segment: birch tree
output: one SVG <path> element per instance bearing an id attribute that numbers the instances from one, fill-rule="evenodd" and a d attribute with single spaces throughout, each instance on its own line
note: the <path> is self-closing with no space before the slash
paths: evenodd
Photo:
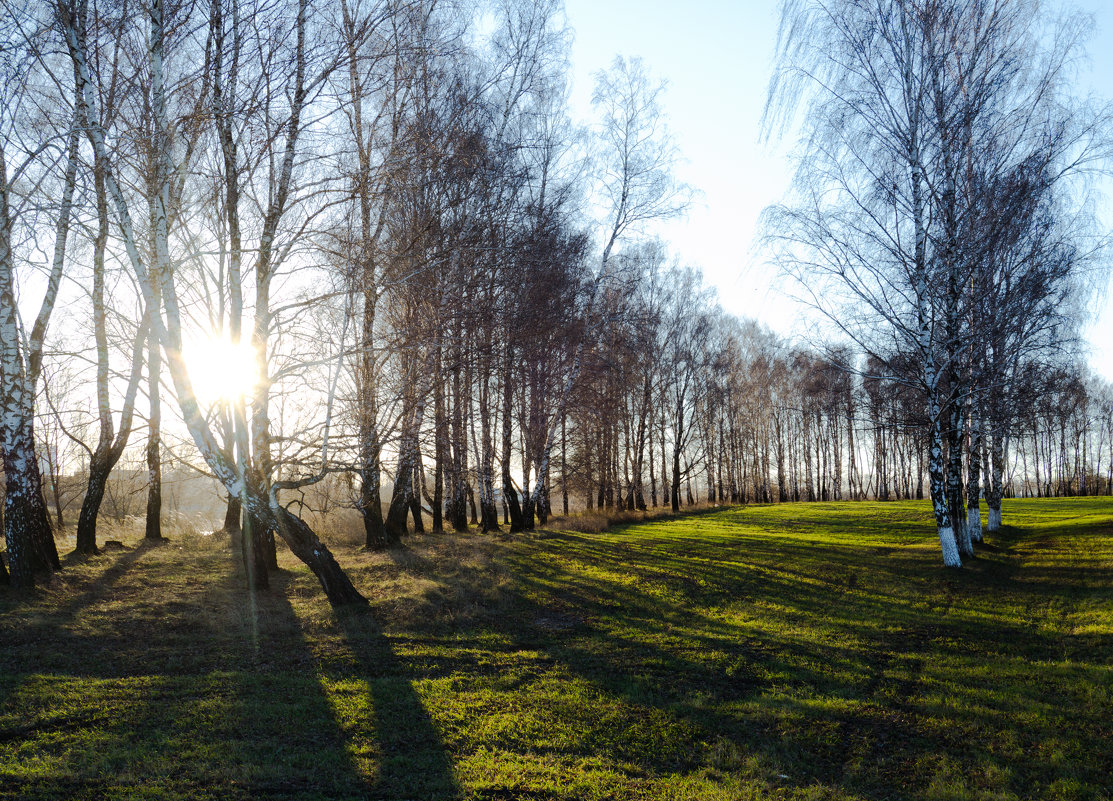
<path id="1" fill-rule="evenodd" d="M 919 390 L 926 410 L 931 494 L 945 565 L 956 566 L 973 551 L 964 510 L 964 433 L 980 367 L 970 357 L 985 344 L 973 322 L 993 324 L 979 308 L 994 281 L 984 276 L 992 260 L 980 246 L 988 219 L 1001 225 L 1017 211 L 1003 208 L 977 186 L 1000 181 L 1028 158 L 1032 145 L 1039 140 L 1065 175 L 1094 161 L 1096 120 L 1082 105 L 1060 102 L 1068 65 L 1078 48 L 1077 25 L 1071 20 L 1057 29 L 1045 24 L 1038 3 L 1021 0 L 948 0 L 924 4 L 913 0 L 858 0 L 833 6 L 802 0 L 782 4 L 781 67 L 771 83 L 766 122 L 771 128 L 788 121 L 796 107 L 805 108 L 806 153 L 798 167 L 795 202 L 769 211 L 767 220 L 784 262 L 831 322 L 896 379 Z M 1020 304 L 998 312 L 1024 317 Z M 911 355 L 915 372 L 902 366 Z"/>
<path id="2" fill-rule="evenodd" d="M 57 569 L 60 565 L 45 505 L 34 437 L 35 398 L 42 369 L 44 344 L 66 264 L 78 169 L 80 130 L 73 103 L 60 96 L 40 95 L 36 83 L 51 76 L 46 44 L 47 28 L 38 8 L 5 5 L 0 17 L 7 30 L 7 44 L 0 58 L 3 86 L 0 90 L 0 448 L 6 480 L 4 515 L 5 534 L 12 584 L 22 589 L 34 586 L 34 571 Z M 21 317 L 19 275 L 37 264 L 45 272 L 46 287 L 31 329 L 26 331 Z M 43 227 L 52 232 L 52 248 L 41 248 L 38 241 Z M 75 83 L 66 76 L 60 79 L 61 91 L 71 91 Z M 50 118 L 70 120 L 60 131 L 53 128 Z"/>
<path id="3" fill-rule="evenodd" d="M 923 394 L 931 434 L 929 460 L 931 494 L 944 565 L 961 566 L 946 490 L 944 369 L 949 355 L 940 349 L 939 278 L 930 237 L 929 172 L 931 158 L 929 90 L 932 69 L 917 8 L 911 0 L 857 0 L 831 7 L 805 1 L 782 4 L 781 64 L 771 83 L 766 125 L 786 124 L 797 104 L 804 103 L 809 141 L 814 143 L 797 168 L 797 201 L 766 212 L 770 233 L 788 270 L 802 282 L 814 304 L 859 347 L 885 365 L 898 354 L 915 353 L 918 374 L 909 377 Z"/>
<path id="4" fill-rule="evenodd" d="M 389 191 L 398 177 L 400 139 L 409 102 L 408 71 L 401 66 L 408 49 L 403 45 L 408 27 L 393 3 L 369 4 L 341 0 L 346 69 L 337 72 L 345 78 L 344 97 L 345 132 L 351 139 L 354 161 L 350 167 L 354 201 L 340 238 L 341 255 L 353 292 L 362 302 L 356 359 L 354 365 L 357 425 L 357 467 L 360 483 L 357 505 L 364 522 L 365 546 L 372 550 L 387 546 L 381 501 L 383 432 L 380 411 L 382 353 L 377 339 L 379 302 L 383 294 L 384 260 L 383 236 L 386 229 Z"/>

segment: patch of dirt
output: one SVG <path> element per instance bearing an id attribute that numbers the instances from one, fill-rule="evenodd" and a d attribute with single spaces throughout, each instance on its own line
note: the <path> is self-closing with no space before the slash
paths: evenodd
<path id="1" fill-rule="evenodd" d="M 558 612 L 548 612 L 543 615 L 535 617 L 532 623 L 534 627 L 548 631 L 566 631 L 571 630 L 583 624 L 584 620 L 578 616 L 570 614 Z"/>

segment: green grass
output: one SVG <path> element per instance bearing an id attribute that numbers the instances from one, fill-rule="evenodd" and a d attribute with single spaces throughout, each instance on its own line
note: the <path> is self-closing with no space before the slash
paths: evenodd
<path id="1" fill-rule="evenodd" d="M 1006 527 L 961 572 L 942 569 L 926 503 L 799 504 L 734 509 L 629 525 L 604 533 L 546 532 L 515 538 L 426 536 L 384 555 L 337 546 L 338 556 L 372 601 L 370 613 L 331 612 L 309 574 L 286 553 L 273 591 L 250 597 L 227 550 L 195 536 L 73 563 L 34 599 L 0 596 L 0 798 L 148 799 L 1113 799 L 1113 501 L 1103 499 L 1006 502 Z"/>

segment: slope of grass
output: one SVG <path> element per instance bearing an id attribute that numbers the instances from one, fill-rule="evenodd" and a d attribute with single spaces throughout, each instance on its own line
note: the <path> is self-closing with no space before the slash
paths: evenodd
<path id="1" fill-rule="evenodd" d="M 1113 799 L 1113 502 L 1103 499 L 1008 502 L 1007 527 L 960 572 L 942 569 L 926 504 L 798 504 L 725 510 L 590 533 L 548 531 L 515 538 L 427 536 L 385 555 L 338 548 L 341 560 L 372 601 L 370 613 L 331 612 L 308 573 L 284 553 L 273 591 L 249 596 L 226 548 L 208 538 L 190 537 L 153 547 L 138 545 L 71 565 L 34 599 L 0 596 L 0 798 L 221 799 Z"/>

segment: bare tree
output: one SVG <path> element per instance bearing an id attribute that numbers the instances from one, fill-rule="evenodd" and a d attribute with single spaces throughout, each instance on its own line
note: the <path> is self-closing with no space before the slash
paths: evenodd
<path id="1" fill-rule="evenodd" d="M 603 230 L 601 258 L 586 297 L 584 317 L 590 319 L 602 286 L 610 274 L 612 253 L 622 238 L 651 222 L 676 216 L 688 208 L 688 189 L 675 181 L 672 171 L 680 155 L 668 132 L 660 106 L 663 84 L 653 84 L 641 60 L 616 57 L 610 69 L 597 74 L 593 102 L 601 116 L 598 132 L 600 177 L 599 194 L 608 215 Z M 586 341 L 584 337 L 577 347 L 554 413 L 550 419 L 544 445 L 539 460 L 539 475 L 547 475 L 553 446 L 567 407 L 568 399 L 580 372 Z M 546 490 L 543 482 L 538 482 L 533 493 L 534 506 L 541 502 Z"/>
<path id="2" fill-rule="evenodd" d="M 33 586 L 35 569 L 57 569 L 60 565 L 43 498 L 39 465 L 35 454 L 34 413 L 36 391 L 42 368 L 44 340 L 57 299 L 64 269 L 76 187 L 80 133 L 73 105 L 62 98 L 37 97 L 35 80 L 49 74 L 44 38 L 49 30 L 38 9 L 4 6 L 1 18 L 10 32 L 0 65 L 4 73 L 0 101 L 0 447 L 6 479 L 4 528 L 13 585 L 24 589 Z M 24 329 L 17 302 L 17 264 L 34 260 L 38 226 L 54 229 L 45 292 L 30 332 Z M 52 132 L 43 117 L 61 115 L 72 120 L 60 133 Z M 46 207 L 54 219 L 42 219 L 34 210 Z M 58 190 L 56 205 L 45 200 L 52 190 Z"/>
<path id="3" fill-rule="evenodd" d="M 1064 175 L 1092 160 L 1095 127 L 1080 107 L 1055 101 L 1065 77 L 1063 70 L 1078 42 L 1071 26 L 1050 37 L 1035 4 L 1023 0 L 918 2 L 914 0 L 860 0 L 831 6 L 803 0 L 782 4 L 782 67 L 771 84 L 767 123 L 776 126 L 804 99 L 808 148 L 798 170 L 796 203 L 769 211 L 767 219 L 782 258 L 823 312 L 892 378 L 919 389 L 926 410 L 931 494 L 945 565 L 957 567 L 972 548 L 963 506 L 963 439 L 976 376 L 970 349 L 983 335 L 971 327 L 972 287 L 984 292 L 986 260 L 978 253 L 976 228 L 992 215 L 1005 219 L 1017 211 L 992 204 L 975 186 L 987 175 L 1004 176 L 1029 152 L 1027 143 L 1055 138 L 1062 143 L 1053 159 Z M 906 369 L 909 355 L 916 369 Z"/>
<path id="4" fill-rule="evenodd" d="M 96 395 L 99 432 L 95 447 L 88 452 L 89 461 L 86 492 L 79 515 L 75 551 L 84 554 L 97 554 L 96 524 L 111 472 L 121 458 L 130 436 L 143 363 L 144 348 L 149 345 L 147 325 L 139 325 L 134 338 L 130 375 L 122 399 L 119 430 L 115 429 L 110 391 L 111 370 L 108 325 L 107 283 L 108 271 L 106 260 L 110 235 L 109 200 L 105 177 L 106 164 L 94 155 L 93 174 L 96 226 L 93 242 L 91 295 L 93 328 L 96 353 Z M 111 43 L 93 54 L 107 63 L 109 72 L 102 112 L 110 117 L 116 112 L 119 56 L 122 46 L 119 38 L 107 37 Z M 124 20 L 117 18 L 89 20 L 90 8 L 83 4 L 77 11 L 85 16 L 80 23 L 85 29 L 105 27 L 110 31 L 117 30 Z M 148 507 L 152 493 L 151 482 L 148 482 Z"/>

